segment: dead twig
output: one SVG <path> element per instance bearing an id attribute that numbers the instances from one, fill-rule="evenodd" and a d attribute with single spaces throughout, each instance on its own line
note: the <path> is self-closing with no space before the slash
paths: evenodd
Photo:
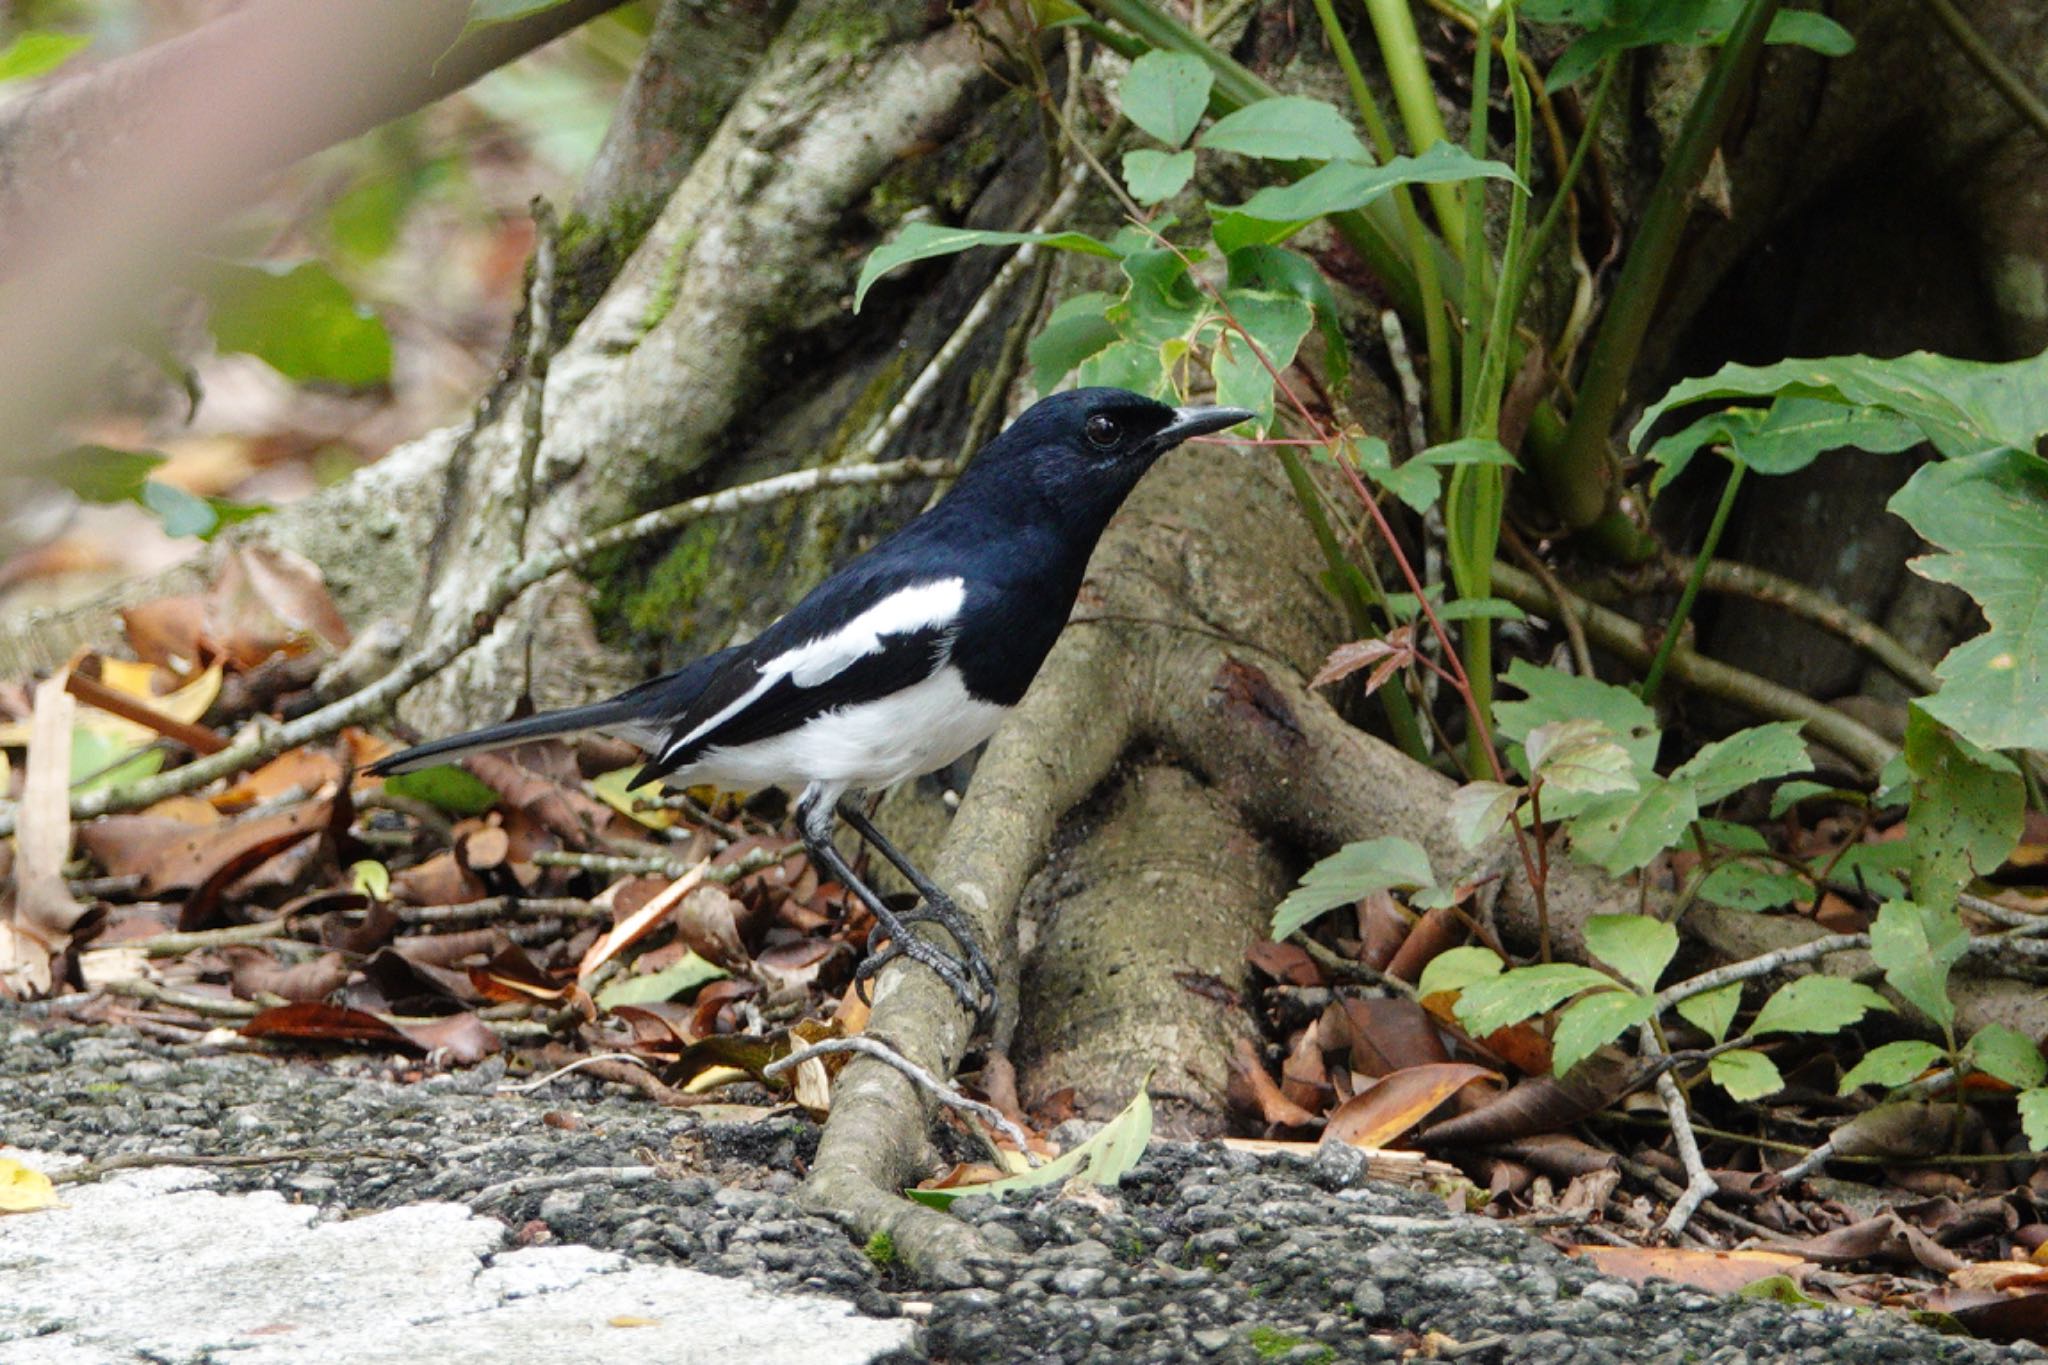
<path id="1" fill-rule="evenodd" d="M 1657 1075 L 1655 1086 L 1670 1122 L 1674 1145 L 1687 1176 L 1687 1186 L 1674 1201 L 1662 1227 L 1663 1236 L 1675 1242 L 1704 1202 L 1717 1190 L 1717 1184 L 1704 1166 L 1692 1128 L 1684 1095 L 1667 1067 Z M 1645 1022 L 1639 1029 L 1640 1044 L 1645 1057 L 1654 1060 L 1666 1056 L 1651 1022 Z"/>
<path id="2" fill-rule="evenodd" d="M 1037 1164 L 1026 1135 L 1021 1128 L 992 1106 L 967 1098 L 923 1068 L 876 1039 L 863 1037 L 821 1040 L 763 1067 L 763 1079 L 773 1079 L 807 1061 L 830 1054 L 857 1053 L 883 1062 L 891 1066 L 943 1106 L 975 1117 L 1007 1138 L 1033 1165 Z"/>

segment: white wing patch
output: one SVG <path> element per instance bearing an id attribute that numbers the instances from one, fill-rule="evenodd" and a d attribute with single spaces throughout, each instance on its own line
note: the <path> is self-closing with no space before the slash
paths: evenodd
<path id="1" fill-rule="evenodd" d="M 740 697 L 670 744 L 664 753 L 680 753 L 746 709 L 785 676 L 802 689 L 819 686 L 863 658 L 881 650 L 883 637 L 907 634 L 933 627 L 950 627 L 957 621 L 965 600 L 965 581 L 956 577 L 916 585 L 890 594 L 831 633 L 812 639 L 762 663 L 757 681 Z"/>

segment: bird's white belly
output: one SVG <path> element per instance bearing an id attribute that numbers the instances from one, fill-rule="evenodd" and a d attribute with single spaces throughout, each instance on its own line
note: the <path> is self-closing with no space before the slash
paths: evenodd
<path id="1" fill-rule="evenodd" d="M 813 783 L 878 789 L 939 769 L 990 737 L 1010 708 L 972 698 L 956 668 L 947 666 L 917 684 L 885 697 L 828 711 L 787 732 L 746 744 L 712 749 L 667 780 L 673 785 L 714 784 L 734 791 L 773 785 L 794 788 Z"/>

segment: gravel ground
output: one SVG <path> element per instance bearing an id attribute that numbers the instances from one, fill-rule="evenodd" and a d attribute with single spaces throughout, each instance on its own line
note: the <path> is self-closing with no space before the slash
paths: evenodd
<path id="1" fill-rule="evenodd" d="M 885 1248 L 860 1248 L 830 1221 L 801 1212 L 790 1198 L 816 1133 L 801 1117 L 732 1122 L 696 1111 L 667 1111 L 571 1077 L 536 1097 L 498 1096 L 496 1065 L 399 1084 L 401 1065 L 362 1056 L 284 1063 L 235 1051 L 174 1050 L 124 1033 L 0 1022 L 0 1142 L 99 1160 L 133 1154 L 262 1155 L 315 1147 L 319 1154 L 215 1170 L 221 1189 L 273 1189 L 336 1217 L 430 1200 L 455 1200 L 508 1222 L 521 1245 L 576 1242 L 776 1288 L 831 1293 L 873 1316 L 910 1315 L 923 1321 L 921 1359 L 989 1361 L 1321 1361 L 1395 1359 L 1432 1332 L 1449 1358 L 1477 1362 L 1804 1362 L 2044 1360 L 2048 1352 L 1938 1336 L 1899 1317 L 1790 1309 L 1659 1284 L 1641 1288 L 1600 1276 L 1515 1228 L 1447 1215 L 1438 1201 L 1361 1180 L 1356 1155 L 1337 1148 L 1312 1162 L 1161 1143 L 1115 1193 L 959 1202 L 954 1209 L 1009 1255 L 974 1288 L 937 1292 L 898 1282 Z"/>

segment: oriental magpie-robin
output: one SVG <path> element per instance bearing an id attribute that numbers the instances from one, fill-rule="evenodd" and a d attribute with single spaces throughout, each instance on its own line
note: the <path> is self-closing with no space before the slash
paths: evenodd
<path id="1" fill-rule="evenodd" d="M 1254 415 L 1234 407 L 1171 407 L 1119 388 L 1083 388 L 1038 401 L 976 455 L 937 505 L 829 577 L 759 635 L 608 700 L 489 727 L 405 750 L 374 765 L 373 773 L 390 774 L 518 742 L 590 731 L 622 737 L 651 754 L 634 786 L 656 778 L 675 788 L 707 784 L 740 791 L 773 785 L 795 790 L 801 835 L 812 860 L 855 894 L 874 915 L 887 941 L 856 973 L 863 982 L 899 955 L 926 964 L 979 1016 L 995 1004 L 995 982 L 970 925 L 950 900 L 880 833 L 848 794 L 886 787 L 945 766 L 988 738 L 1022 697 L 1068 619 L 1092 551 L 1111 517 L 1155 459 L 1190 437 L 1222 430 Z M 835 812 L 903 874 L 923 899 L 923 906 L 897 915 L 854 872 L 832 842 Z M 915 921 L 937 921 L 959 942 L 958 959 L 905 927 Z"/>

